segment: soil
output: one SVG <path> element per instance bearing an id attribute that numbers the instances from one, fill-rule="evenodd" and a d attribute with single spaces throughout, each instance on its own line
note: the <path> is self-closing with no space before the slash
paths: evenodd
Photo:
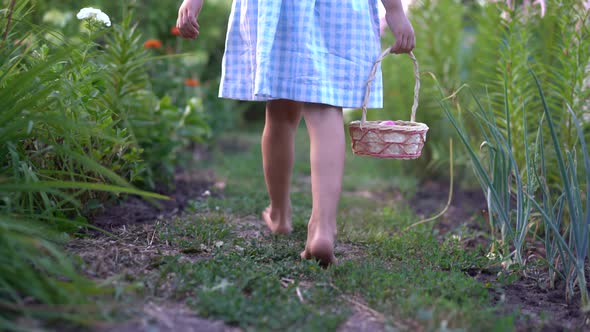
<path id="1" fill-rule="evenodd" d="M 211 248 L 203 248 L 198 252 L 186 252 L 171 244 L 155 235 L 159 226 L 159 220 L 151 223 L 122 225 L 111 225 L 107 233 L 101 232 L 71 241 L 67 246 L 68 251 L 74 253 L 82 259 L 83 263 L 81 267 L 85 275 L 102 280 L 120 275 L 128 281 L 147 274 L 161 263 L 163 257 L 170 256 L 179 256 L 182 261 L 188 261 L 192 262 L 210 258 Z M 165 288 L 159 291 L 170 291 Z"/>
<path id="2" fill-rule="evenodd" d="M 474 277 L 479 281 L 490 285 L 489 290 L 494 303 L 502 306 L 501 312 L 507 314 L 515 312 L 519 314 L 515 324 L 518 331 L 590 331 L 586 318 L 579 309 L 580 307 L 579 295 L 569 304 L 565 302 L 565 287 L 563 283 L 552 290 L 544 288 L 535 277 L 521 277 L 515 281 L 505 285 L 500 284 L 497 280 L 497 275 L 484 272 L 480 272 Z"/>
<path id="3" fill-rule="evenodd" d="M 446 211 L 440 218 L 434 221 L 437 230 L 443 235 L 462 226 L 474 231 L 484 231 L 482 225 L 480 216 L 485 215 L 487 208 L 485 197 L 480 189 L 462 189 L 455 186 L 453 189 L 453 194 L 451 202 Z M 447 202 L 450 188 L 450 184 L 445 182 L 425 181 L 410 201 L 410 206 L 412 206 L 416 214 L 423 218 L 427 218 L 438 213 L 443 210 Z"/>
<path id="4" fill-rule="evenodd" d="M 361 309 L 350 316 L 343 325 L 340 326 L 337 330 L 337 332 L 350 332 L 373 331 L 382 331 L 386 328 L 382 318 L 376 317 L 370 313 Z"/>
<path id="5" fill-rule="evenodd" d="M 95 327 L 94 332 L 108 332 L 112 331 L 123 332 L 154 331 L 171 331 L 194 332 L 237 332 L 241 329 L 225 325 L 223 321 L 210 320 L 197 317 L 191 310 L 183 305 L 177 303 L 165 304 L 147 303 L 141 309 L 141 313 L 135 318 L 126 322 L 120 323 L 105 324 Z"/>
<path id="6" fill-rule="evenodd" d="M 210 190 L 213 184 L 214 174 L 206 172 L 190 172 L 178 170 L 174 178 L 174 182 L 171 188 L 160 186 L 154 191 L 170 198 L 169 200 L 157 200 L 149 201 L 137 196 L 131 196 L 117 204 L 112 204 L 106 207 L 92 218 L 92 223 L 100 227 L 106 228 L 123 225 L 154 222 L 159 219 L 171 217 L 183 211 L 190 200 L 211 194 Z"/>

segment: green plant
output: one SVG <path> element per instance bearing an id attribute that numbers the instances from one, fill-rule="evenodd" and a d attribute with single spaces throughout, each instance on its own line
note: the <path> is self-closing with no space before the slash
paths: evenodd
<path id="1" fill-rule="evenodd" d="M 534 205 L 542 216 L 545 223 L 552 233 L 560 252 L 560 258 L 563 262 L 563 272 L 567 285 L 567 298 L 571 299 L 574 294 L 574 286 L 577 281 L 579 291 L 581 295 L 581 303 L 584 311 L 590 310 L 590 301 L 586 284 L 585 269 L 586 260 L 588 256 L 590 232 L 590 157 L 581 124 L 574 112 L 568 105 L 568 110 L 572 117 L 572 121 L 575 127 L 579 146 L 582 156 L 582 164 L 581 173 L 578 173 L 577 164 L 577 145 L 571 147 L 572 151 L 565 151 L 560 140 L 538 78 L 534 76 L 542 100 L 544 113 L 550 133 L 552 143 L 559 168 L 559 173 L 561 177 L 562 191 L 555 203 L 551 200 L 549 191 L 545 190 L 548 186 L 542 186 L 543 205 L 539 204 L 533 200 Z M 567 209 L 569 222 L 565 231 L 561 234 L 561 218 L 557 219 L 552 218 L 554 209 L 553 205 L 558 203 L 564 198 Z M 546 176 L 547 171 L 542 163 L 542 176 Z M 585 181 L 585 188 L 580 185 L 580 177 Z M 555 267 L 557 261 L 551 261 L 551 266 Z M 544 207 L 549 207 L 548 212 Z M 540 136 L 541 141 L 544 136 Z"/>
<path id="2" fill-rule="evenodd" d="M 242 113 L 243 108 L 236 107 L 237 103 L 229 100 L 220 101 L 217 95 L 223 51 L 224 38 L 231 1 L 225 0 L 209 1 L 199 16 L 200 24 L 206 27 L 197 41 L 185 40 L 171 31 L 176 21 L 177 10 L 165 2 L 155 2 L 146 0 L 115 2 L 97 0 L 90 5 L 97 6 L 113 16 L 113 22 L 121 22 L 129 28 L 126 36 L 122 35 L 117 26 L 113 26 L 114 33 L 108 33 L 97 41 L 105 52 L 101 57 L 113 57 L 114 62 L 110 65 L 97 67 L 107 79 L 114 79 L 125 73 L 132 75 L 133 83 L 127 83 L 137 91 L 130 93 L 136 95 L 125 97 L 141 105 L 145 113 L 154 113 L 153 108 L 157 107 L 159 98 L 170 99 L 165 103 L 177 109 L 174 121 L 178 124 L 188 104 L 192 104 L 195 97 L 203 108 L 190 113 L 186 127 L 193 127 L 189 131 L 195 133 L 199 126 L 202 134 L 195 138 L 197 142 L 216 137 L 226 129 L 236 126 Z M 75 17 L 75 10 L 80 3 L 74 1 L 34 0 L 31 6 L 32 22 L 52 26 L 56 31 L 48 36 L 57 35 L 61 38 L 51 38 L 57 42 L 63 39 L 73 43 L 79 38 L 80 30 L 84 28 Z M 174 168 L 176 157 L 171 154 L 158 156 L 142 146 L 135 152 L 151 165 L 151 158 L 165 161 L 159 169 L 139 168 L 129 170 L 131 175 L 141 182 L 151 185 L 155 182 L 164 182 L 164 179 L 150 179 L 154 175 L 159 175 L 162 171 L 169 177 L 168 169 Z M 142 119 L 138 123 L 147 124 L 142 120 L 151 119 L 152 115 L 136 113 L 131 115 Z M 142 52 L 142 46 L 146 40 L 156 41 L 147 52 Z M 149 141 L 149 137 L 143 138 L 140 132 L 137 138 L 142 144 Z M 120 34 L 114 41 L 120 45 L 116 48 L 111 47 L 115 34 Z M 204 119 L 206 127 L 194 123 L 201 121 L 196 118 Z M 95 58 L 94 62 L 102 66 L 101 59 Z M 132 135 L 132 128 L 127 127 L 127 135 Z M 112 52 L 131 52 L 116 55 Z M 160 143 L 175 145 L 170 141 Z M 181 149 L 186 145 L 180 144 L 177 149 Z M 163 147 L 159 147 L 155 150 L 163 151 Z M 137 80 L 142 75 L 146 78 Z M 136 94 L 141 90 L 143 95 Z M 168 136 L 164 132 L 161 137 Z"/>
<path id="3" fill-rule="evenodd" d="M 100 97 L 101 102 L 97 108 L 106 110 L 115 128 L 128 133 L 138 151 L 139 156 L 147 165 L 142 169 L 133 169 L 128 172 L 134 182 L 142 181 L 154 189 L 156 181 L 162 182 L 171 178 L 177 165 L 177 154 L 193 143 L 202 143 L 209 136 L 209 129 L 203 110 L 202 104 L 191 100 L 184 109 L 174 105 L 169 97 L 163 97 L 160 101 L 152 90 L 146 65 L 156 60 L 146 52 L 141 41 L 141 34 L 132 23 L 132 18 L 130 14 L 120 26 L 114 25 L 114 32 L 105 38 L 106 50 L 103 57 L 97 59 L 103 69 L 104 91 Z"/>
<path id="4" fill-rule="evenodd" d="M 542 109 L 535 83 L 528 73 L 528 69 L 533 69 L 543 83 L 546 92 L 548 105 L 553 111 L 553 120 L 559 131 L 560 141 L 569 146 L 576 140 L 575 129 L 571 116 L 566 110 L 566 104 L 570 105 L 578 118 L 582 118 L 584 102 L 590 95 L 590 88 L 583 83 L 588 74 L 588 65 L 590 61 L 590 41 L 588 37 L 589 15 L 581 0 L 554 0 L 544 2 L 548 10 L 540 10 L 540 6 L 528 7 L 527 3 L 513 2 L 487 2 L 472 14 L 476 23 L 471 54 L 468 58 L 468 68 L 466 81 L 478 91 L 483 91 L 479 98 L 495 112 L 499 129 L 512 137 L 524 137 L 525 127 L 530 128 L 537 125 L 538 113 L 530 110 L 525 118 L 523 114 L 525 109 L 536 110 Z M 520 165 L 525 161 L 524 140 L 513 140 L 515 158 Z M 509 132 L 503 119 L 506 106 L 513 117 Z M 558 181 L 559 175 L 556 171 L 550 171 L 547 179 L 551 186 Z M 534 140 L 535 131 L 528 131 L 528 141 Z M 586 140 L 590 131 L 588 122 L 582 124 L 586 129 Z M 557 165 L 551 165 L 548 169 L 558 170 Z"/>
<path id="5" fill-rule="evenodd" d="M 535 184 L 532 180 L 533 176 L 531 172 L 535 170 L 530 166 L 528 145 L 525 137 L 526 163 L 521 171 L 514 157 L 514 149 L 512 136 L 504 134 L 498 126 L 493 112 L 485 109 L 477 97 L 471 92 L 477 106 L 473 114 L 476 122 L 479 126 L 483 141 L 479 146 L 480 154 L 471 146 L 471 141 L 465 129 L 459 121 L 453 116 L 447 103 L 442 102 L 444 112 L 459 135 L 461 141 L 467 148 L 477 178 L 486 196 L 489 213 L 488 216 L 493 236 L 496 229 L 500 230 L 503 259 L 513 259 L 520 265 L 524 265 L 523 252 L 524 246 L 529 227 L 530 207 L 529 195 L 535 191 Z M 511 127 L 511 115 L 506 105 L 504 116 L 509 131 Z M 514 252 L 508 252 L 509 244 L 514 244 Z M 515 199 L 516 206 L 512 206 Z"/>
<path id="6" fill-rule="evenodd" d="M 520 265 L 526 264 L 522 254 L 526 242 L 536 238 L 529 230 L 532 224 L 531 215 L 533 207 L 538 211 L 545 227 L 544 242 L 547 254 L 546 258 L 553 287 L 555 276 L 560 276 L 566 281 L 566 299 L 571 300 L 574 296 L 576 282 L 580 291 L 582 308 L 587 311 L 589 302 L 585 276 L 585 264 L 588 253 L 588 248 L 590 213 L 590 160 L 582 126 L 572 110 L 568 108 L 577 132 L 577 144 L 570 146 L 561 141 L 539 80 L 533 72 L 532 76 L 535 82 L 544 113 L 537 115 L 538 127 L 534 145 L 530 147 L 527 121 L 523 120 L 522 143 L 525 149 L 519 153 L 525 156 L 524 162 L 519 163 L 515 157 L 517 153 L 512 143 L 516 138 L 510 135 L 512 118 L 507 106 L 504 115 L 506 127 L 500 128 L 492 110 L 485 110 L 477 97 L 471 93 L 478 107 L 473 113 L 481 127 L 480 132 L 484 140 L 480 147 L 480 154 L 472 145 L 467 132 L 451 111 L 447 102 L 441 102 L 444 111 L 459 135 L 471 158 L 473 168 L 488 201 L 490 223 L 494 229 L 500 229 L 503 251 L 503 260 L 509 264 L 513 259 Z M 558 165 L 560 178 L 556 188 L 550 186 L 546 165 L 554 160 Z M 552 155 L 545 147 L 543 125 L 545 120 L 550 133 L 553 150 Z M 583 167 L 579 170 L 577 164 L 578 151 L 581 151 Z M 523 117 L 527 116 L 526 107 L 523 111 Z M 514 252 L 507 252 L 510 247 L 514 248 Z M 509 99 L 507 92 L 504 98 Z M 511 205 L 514 200 L 517 206 Z"/>
<path id="7" fill-rule="evenodd" d="M 0 329 L 5 330 L 17 329 L 15 324 L 9 322 L 20 315 L 30 319 L 38 318 L 51 319 L 65 319 L 80 323 L 88 322 L 94 317 L 100 316 L 99 308 L 89 302 L 89 296 L 99 296 L 109 291 L 107 287 L 100 287 L 94 282 L 80 275 L 73 266 L 70 257 L 62 251 L 59 244 L 66 238 L 44 223 L 7 215 L 0 213 L 0 318 Z M 86 305 L 84 309 L 75 306 Z M 60 305 L 53 308 L 49 305 Z"/>
<path id="8" fill-rule="evenodd" d="M 61 245 L 68 237 L 66 232 L 75 232 L 87 226 L 84 216 L 95 200 L 106 198 L 101 193 L 138 195 L 162 199 L 166 197 L 135 189 L 116 167 L 124 168 L 139 162 L 129 152 L 131 147 L 124 130 L 116 130 L 101 112 L 96 96 L 103 83 L 98 66 L 93 61 L 97 46 L 93 43 L 71 44 L 64 40 L 56 45 L 45 39 L 45 34 L 53 32 L 26 22 L 28 1 L 13 2 L 0 16 L 0 26 L 5 27 L 0 54 L 0 253 L 2 260 L 0 272 L 0 329 L 18 329 L 12 321 L 18 317 L 31 319 L 62 320 L 83 323 L 103 314 L 94 303 L 97 297 L 109 292 L 109 287 L 100 287 L 94 282 L 80 275 L 71 262 L 71 257 L 62 250 Z"/>

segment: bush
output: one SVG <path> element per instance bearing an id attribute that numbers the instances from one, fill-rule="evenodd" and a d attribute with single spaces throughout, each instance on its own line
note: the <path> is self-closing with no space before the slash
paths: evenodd
<path id="1" fill-rule="evenodd" d="M 141 38 L 129 15 L 120 25 L 116 21 L 110 29 L 96 21 L 85 21 L 75 34 L 65 35 L 56 30 L 26 22 L 30 4 L 26 1 L 11 1 L 0 17 L 0 26 L 5 27 L 6 34 L 1 36 L 0 59 L 0 255 L 3 259 L 0 275 L 0 329 L 13 328 L 9 321 L 17 316 L 61 318 L 81 322 L 80 308 L 68 304 L 95 303 L 91 297 L 108 291 L 79 275 L 59 245 L 70 234 L 88 226 L 85 216 L 114 194 L 133 194 L 163 199 L 164 197 L 136 189 L 130 183 L 152 186 L 157 179 L 168 179 L 177 163 L 178 152 L 193 143 L 205 140 L 210 133 L 201 105 L 192 101 L 182 108 L 173 105 L 168 97 L 159 98 L 153 91 L 145 67 L 153 59 L 144 48 Z M 30 308 L 31 304 L 64 304 L 64 310 L 47 311 Z"/>

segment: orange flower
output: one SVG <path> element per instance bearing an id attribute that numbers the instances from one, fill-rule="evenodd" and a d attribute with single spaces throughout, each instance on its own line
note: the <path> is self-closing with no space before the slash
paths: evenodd
<path id="1" fill-rule="evenodd" d="M 196 79 L 188 78 L 190 79 L 186 79 L 185 82 L 184 82 L 186 86 L 195 87 L 199 86 L 200 84 L 200 82 Z"/>
<path id="2" fill-rule="evenodd" d="M 148 40 L 144 42 L 144 48 L 148 49 L 151 48 L 160 48 L 162 47 L 162 43 L 160 40 L 154 39 L 148 39 Z"/>
<path id="3" fill-rule="evenodd" d="M 179 29 L 175 26 L 173 28 L 172 26 L 170 33 L 171 31 L 171 34 L 175 36 L 179 36 L 180 34 L 180 33 Z"/>

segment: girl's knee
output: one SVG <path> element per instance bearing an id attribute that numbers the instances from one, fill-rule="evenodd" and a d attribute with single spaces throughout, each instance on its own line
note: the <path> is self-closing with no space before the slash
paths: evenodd
<path id="1" fill-rule="evenodd" d="M 293 126 L 298 126 L 301 116 L 302 103 L 296 101 L 284 99 L 279 99 L 267 102 L 266 111 L 266 121 L 273 124 L 277 124 Z"/>
<path id="2" fill-rule="evenodd" d="M 318 122 L 323 124 L 334 123 L 339 123 L 343 121 L 342 108 L 330 105 L 310 103 L 306 103 L 303 107 L 303 114 L 305 118 L 306 122 L 311 122 L 312 124 Z"/>

